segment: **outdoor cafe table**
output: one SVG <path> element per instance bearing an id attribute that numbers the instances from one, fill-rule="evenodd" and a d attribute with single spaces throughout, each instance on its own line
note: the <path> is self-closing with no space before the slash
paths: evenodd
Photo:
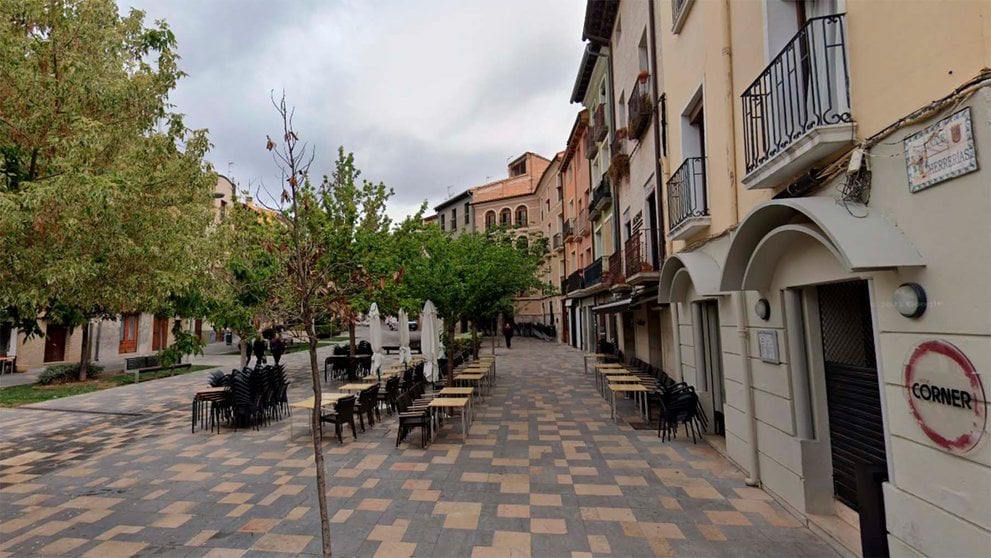
<path id="1" fill-rule="evenodd" d="M 480 374 L 484 376 L 484 382 L 490 389 L 492 385 L 494 373 L 492 371 L 491 367 L 474 365 L 469 365 L 461 370 L 459 374 Z M 481 385 L 480 390 L 481 392 Z"/>
<path id="2" fill-rule="evenodd" d="M 586 353 L 583 355 L 584 373 L 587 374 L 588 372 L 588 359 L 592 358 L 597 359 L 601 359 L 606 358 L 613 355 L 601 353 Z"/>
<path id="3" fill-rule="evenodd" d="M 437 392 L 438 397 L 467 397 L 471 399 L 476 388 L 470 387 L 446 387 Z M 474 410 L 471 403 L 473 414 L 474 416 Z"/>
<path id="4" fill-rule="evenodd" d="M 211 387 L 196 392 L 192 402 L 192 432 L 195 432 L 196 422 L 199 418 L 201 429 L 208 418 L 206 411 L 207 407 L 206 403 L 217 401 L 222 399 L 227 389 L 226 387 Z"/>
<path id="5" fill-rule="evenodd" d="M 437 428 L 437 414 L 440 409 L 452 410 L 457 408 L 461 410 L 462 427 L 463 439 L 466 440 L 468 435 L 469 421 L 471 402 L 470 398 L 444 397 L 439 397 L 431 400 L 428 406 L 431 411 L 431 419 L 433 422 L 432 431 L 436 432 Z"/>
<path id="6" fill-rule="evenodd" d="M 350 383 L 340 386 L 338 389 L 343 392 L 359 392 L 370 387 L 373 384 L 369 383 Z"/>
<path id="7" fill-rule="evenodd" d="M 479 395 L 483 400 L 484 398 L 483 388 L 482 384 L 486 374 L 478 374 L 462 373 L 454 377 L 453 381 L 459 384 L 469 383 L 467 384 L 477 386 Z"/>
<path id="8" fill-rule="evenodd" d="M 638 384 L 609 384 L 608 389 L 612 392 L 611 401 L 611 418 L 615 420 L 616 414 L 616 393 L 630 393 L 637 397 L 638 402 L 642 396 L 643 404 L 640 408 L 642 415 L 646 412 L 647 401 L 646 400 L 648 389 L 642 385 Z"/>
<path id="9" fill-rule="evenodd" d="M 321 393 L 321 407 L 333 406 L 342 398 L 353 395 L 349 393 L 333 392 Z M 289 407 L 307 409 L 312 410 L 314 407 L 315 399 L 314 397 L 310 397 L 300 401 L 289 403 Z M 291 414 L 290 419 L 290 426 L 291 430 L 290 439 L 293 435 L 293 418 Z"/>
<path id="10" fill-rule="evenodd" d="M 616 363 L 596 363 L 594 366 L 595 383 L 597 388 L 601 390 L 600 374 L 608 370 L 619 370 L 625 373 L 626 369 L 623 365 Z"/>
<path id="11" fill-rule="evenodd" d="M 613 377 L 620 377 L 631 376 L 627 370 L 623 369 L 604 369 L 600 370 L 601 380 L 600 393 L 605 397 L 606 395 L 605 388 L 608 383 L 611 382 Z M 639 383 L 639 377 L 633 376 L 638 381 Z"/>

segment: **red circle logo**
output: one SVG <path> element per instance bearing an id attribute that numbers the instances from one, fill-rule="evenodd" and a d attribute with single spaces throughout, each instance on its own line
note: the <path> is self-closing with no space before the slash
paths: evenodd
<path id="1" fill-rule="evenodd" d="M 982 438 L 986 425 L 986 399 L 980 376 L 967 356 L 958 348 L 950 343 L 940 340 L 931 340 L 922 343 L 915 348 L 906 365 L 904 374 L 907 399 L 916 421 L 925 434 L 940 447 L 955 453 L 965 453 L 975 448 Z"/>

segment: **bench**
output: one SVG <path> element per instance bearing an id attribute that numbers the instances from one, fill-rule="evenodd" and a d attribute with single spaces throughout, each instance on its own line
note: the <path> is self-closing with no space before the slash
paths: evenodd
<path id="1" fill-rule="evenodd" d="M 186 363 L 178 364 L 172 367 L 161 366 L 159 361 L 157 355 L 150 355 L 148 356 L 130 357 L 125 359 L 125 371 L 133 371 L 134 375 L 134 383 L 139 383 L 140 372 L 151 372 L 169 369 L 174 370 L 188 368 L 192 367 L 191 363 Z"/>

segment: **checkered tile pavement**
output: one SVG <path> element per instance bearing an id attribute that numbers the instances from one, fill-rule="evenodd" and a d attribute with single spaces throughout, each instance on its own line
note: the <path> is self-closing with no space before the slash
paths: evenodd
<path id="1" fill-rule="evenodd" d="M 324 438 L 333 549 L 336 556 L 573 556 L 834 556 L 833 552 L 762 491 L 744 486 L 743 475 L 708 446 L 680 439 L 663 444 L 654 431 L 633 429 L 624 421 L 609 420 L 609 404 L 597 394 L 591 375 L 583 375 L 581 353 L 564 346 L 519 337 L 511 350 L 499 350 L 498 380 L 491 397 L 476 405 L 477 416 L 466 441 L 462 438 L 458 421 L 448 421 L 432 445 L 420 450 L 416 433 L 395 449 L 395 421 L 392 417 L 340 445 L 329 434 Z M 253 556 L 320 555 L 320 536 L 307 417 L 297 412 L 291 438 L 289 419 L 255 430 L 189 433 L 189 403 L 193 392 L 207 384 L 205 372 L 83 395 L 16 410 L 0 409 L 0 556 Z M 293 400 L 309 396 L 305 353 L 289 355 Z M 629 401 L 622 401 L 619 414 L 632 420 L 637 414 Z"/>

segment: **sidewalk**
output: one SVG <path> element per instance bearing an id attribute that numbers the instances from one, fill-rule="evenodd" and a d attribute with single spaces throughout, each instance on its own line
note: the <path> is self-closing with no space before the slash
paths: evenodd
<path id="1" fill-rule="evenodd" d="M 335 556 L 756 556 L 836 556 L 828 547 L 760 490 L 745 486 L 742 474 L 709 446 L 680 439 L 663 444 L 652 430 L 639 431 L 609 418 L 609 404 L 597 394 L 591 376 L 583 375 L 581 353 L 565 346 L 517 337 L 511 350 L 499 349 L 498 381 L 492 394 L 477 405 L 477 415 L 466 442 L 451 420 L 424 451 L 418 447 L 416 434 L 395 449 L 395 418 L 383 416 L 383 422 L 341 445 L 326 435 L 324 441 Z M 319 555 L 320 539 L 307 416 L 296 416 L 253 430 L 189 433 L 190 395 L 205 385 L 206 371 L 0 412 L 0 555 L 130 556 L 137 553 L 185 556 L 234 556 Z M 310 396 L 305 352 L 288 355 L 292 401 Z M 632 405 L 624 400 L 620 415 L 635 415 Z"/>

